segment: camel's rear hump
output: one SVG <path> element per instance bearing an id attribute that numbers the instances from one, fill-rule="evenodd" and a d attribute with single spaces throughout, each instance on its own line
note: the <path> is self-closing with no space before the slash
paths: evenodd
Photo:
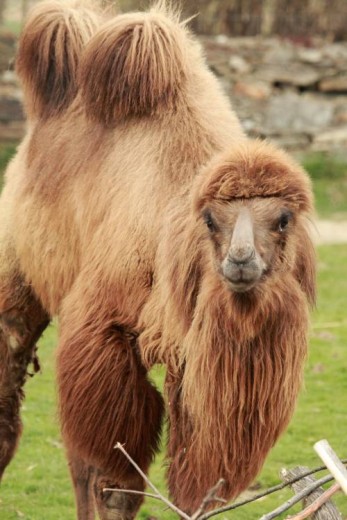
<path id="1" fill-rule="evenodd" d="M 87 112 L 90 117 L 108 126 L 112 126 L 115 122 L 132 116 L 141 116 L 155 113 L 169 107 L 174 107 L 185 80 L 187 68 L 185 55 L 188 42 L 187 32 L 175 14 L 167 12 L 166 7 L 158 6 L 146 13 L 133 13 L 116 16 L 112 21 L 102 27 L 92 39 L 86 48 L 81 66 L 81 87 Z"/>
<path id="2" fill-rule="evenodd" d="M 29 118 L 46 118 L 56 115 L 64 110 L 74 98 L 77 92 L 77 68 L 82 50 L 99 25 L 100 15 L 93 10 L 85 7 L 86 3 L 79 0 L 61 1 L 52 0 L 40 3 L 32 9 L 20 38 L 19 47 L 16 63 L 16 69 L 23 85 L 26 109 Z"/>

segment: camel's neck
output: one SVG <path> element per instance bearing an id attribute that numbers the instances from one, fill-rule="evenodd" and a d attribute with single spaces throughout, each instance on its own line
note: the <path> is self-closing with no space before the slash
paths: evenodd
<path id="1" fill-rule="evenodd" d="M 303 363 L 306 355 L 307 341 L 306 335 L 307 321 L 306 300 L 298 285 L 293 281 L 291 286 L 277 281 L 277 288 L 270 286 L 258 303 L 247 302 L 211 290 L 199 295 L 195 317 L 183 345 L 182 353 L 185 365 L 182 386 L 183 409 L 191 429 L 191 444 L 187 449 L 185 457 L 188 464 L 197 476 L 196 484 L 204 492 L 222 477 L 227 481 L 228 495 L 235 495 L 244 489 L 256 475 L 263 463 L 266 455 L 291 418 L 301 382 Z"/>

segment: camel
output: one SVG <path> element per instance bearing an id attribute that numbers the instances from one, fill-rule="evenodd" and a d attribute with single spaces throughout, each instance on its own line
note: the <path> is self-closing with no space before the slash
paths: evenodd
<path id="1" fill-rule="evenodd" d="M 13 457 L 21 433 L 20 410 L 28 363 L 36 361 L 36 342 L 52 317 L 59 318 L 59 342 L 57 352 L 57 375 L 60 419 L 75 492 L 78 520 L 93 520 L 96 509 L 101 519 L 134 519 L 144 497 L 105 490 L 106 486 L 144 491 L 144 480 L 114 446 L 118 441 L 146 473 L 159 444 L 164 408 L 168 411 L 168 484 L 172 498 L 184 511 L 193 512 L 220 477 L 225 479 L 222 497 L 233 499 L 254 480 L 269 451 L 291 419 L 300 387 L 307 346 L 308 312 L 315 299 L 315 254 L 306 225 L 313 210 L 311 180 L 293 159 L 270 143 L 248 140 L 218 81 L 208 68 L 200 44 L 177 13 L 161 2 L 148 11 L 107 16 L 89 4 L 50 0 L 38 4 L 30 14 L 20 39 L 16 68 L 22 82 L 28 123 L 27 133 L 9 167 L 1 199 L 0 238 L 0 476 Z M 166 365 L 165 401 L 150 379 L 148 371 L 156 363 Z"/>

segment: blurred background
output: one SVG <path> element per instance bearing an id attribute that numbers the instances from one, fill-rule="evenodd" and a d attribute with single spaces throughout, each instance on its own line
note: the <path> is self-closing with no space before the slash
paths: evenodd
<path id="1" fill-rule="evenodd" d="M 288 468 L 301 464 L 313 467 L 321 465 L 312 449 L 313 443 L 326 437 L 340 457 L 347 458 L 347 244 L 347 0 L 181 0 L 184 17 L 196 16 L 189 23 L 202 42 L 210 68 L 218 77 L 246 131 L 250 136 L 270 139 L 297 156 L 311 175 L 316 200 L 317 214 L 314 237 L 318 244 L 319 292 L 317 308 L 313 313 L 310 351 L 305 374 L 305 389 L 302 393 L 295 416 L 286 433 L 271 454 L 249 495 L 279 482 L 279 470 L 284 466 Z M 40 352 L 43 373 L 29 381 L 23 415 L 25 429 L 19 452 L 6 474 L 1 488 L 0 505 L 0 520 L 30 519 L 67 520 L 74 518 L 73 498 L 58 426 L 55 419 L 54 364 L 53 352 L 57 341 L 56 327 L 52 326 L 45 334 Z M 0 0 L 0 188 L 5 167 L 25 131 L 21 89 L 13 69 L 13 64 L 18 36 L 27 11 L 34 2 L 29 0 Z M 238 520 L 255 520 L 292 495 L 283 490 L 278 496 L 267 498 L 237 513 Z M 176 516 L 166 511 L 158 504 L 147 502 L 139 514 L 140 519 L 174 520 Z M 161 452 L 152 468 L 151 479 L 165 493 L 164 456 Z M 117 10 L 145 8 L 149 2 L 132 0 L 117 0 Z M 344 496 L 336 499 L 343 518 L 347 519 L 347 504 Z M 164 377 L 160 370 L 152 376 L 160 387 Z"/>

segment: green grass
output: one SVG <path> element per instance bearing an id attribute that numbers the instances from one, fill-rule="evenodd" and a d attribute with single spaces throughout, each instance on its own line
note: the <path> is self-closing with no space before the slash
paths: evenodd
<path id="1" fill-rule="evenodd" d="M 14 144 L 0 144 L 0 192 L 3 185 L 3 173 L 9 161 L 14 154 L 16 149 L 16 145 Z"/>
<path id="2" fill-rule="evenodd" d="M 343 218 L 347 219 L 347 165 L 346 160 L 341 157 L 323 153 L 315 153 L 304 156 L 303 165 L 309 173 L 313 181 L 316 207 L 319 216 L 325 218 L 329 217 L 333 214 L 335 218 Z"/>
<path id="3" fill-rule="evenodd" d="M 305 387 L 301 394 L 295 415 L 287 431 L 271 452 L 257 481 L 263 490 L 279 481 L 279 472 L 282 467 L 290 468 L 298 464 L 314 467 L 321 464 L 312 447 L 317 440 L 327 438 L 340 457 L 347 457 L 347 445 L 345 412 L 347 405 L 347 320 L 346 316 L 347 300 L 347 246 L 326 246 L 319 249 L 319 295 L 317 308 L 313 315 L 310 354 L 306 364 Z M 17 455 L 6 472 L 0 491 L 0 520 L 13 520 L 21 518 L 28 520 L 73 520 L 75 516 L 73 495 L 56 417 L 54 374 L 54 350 L 57 340 L 56 326 L 51 326 L 45 333 L 40 343 L 40 355 L 42 366 L 42 373 L 29 380 L 26 387 L 27 398 L 23 410 L 24 433 Z M 346 183 L 345 166 L 324 156 L 307 158 L 305 165 L 313 178 L 319 214 L 323 216 L 331 216 L 333 211 L 347 214 L 347 197 L 338 201 Z M 271 510 L 291 496 L 291 492 L 283 491 L 244 508 L 234 513 L 230 512 L 219 517 L 241 520 L 258 520 L 262 514 Z M 176 516 L 159 503 L 147 500 L 138 517 L 144 520 L 150 515 L 164 520 L 174 520 Z M 151 468 L 151 479 L 165 493 L 165 462 L 162 451 Z M 0 147 L 0 172 L 13 152 L 14 146 Z M 163 369 L 156 369 L 152 376 L 160 387 L 164 376 Z M 347 517 L 347 506 L 345 498 L 341 497 L 336 500 L 344 516 Z"/>

